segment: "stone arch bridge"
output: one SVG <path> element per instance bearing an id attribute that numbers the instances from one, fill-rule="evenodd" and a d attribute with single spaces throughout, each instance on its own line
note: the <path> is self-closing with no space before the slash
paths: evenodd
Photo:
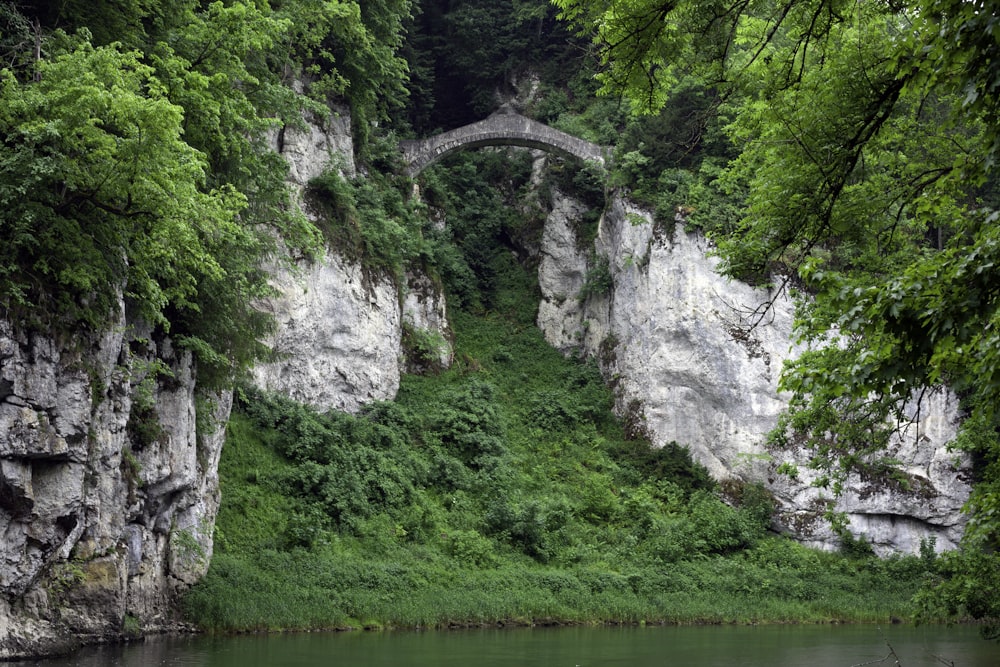
<path id="1" fill-rule="evenodd" d="M 477 147 L 510 145 L 541 149 L 558 155 L 575 157 L 605 165 L 610 161 L 611 150 L 560 131 L 511 111 L 505 107 L 485 119 L 423 140 L 404 140 L 399 143 L 407 166 L 406 173 L 413 178 L 425 168 L 456 151 Z"/>

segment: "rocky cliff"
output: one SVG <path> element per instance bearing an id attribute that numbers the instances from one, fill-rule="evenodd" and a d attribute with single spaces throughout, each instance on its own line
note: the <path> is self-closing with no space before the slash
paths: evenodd
<path id="1" fill-rule="evenodd" d="M 787 402 L 776 388 L 783 362 L 796 352 L 791 344 L 793 305 L 787 295 L 756 288 L 718 275 L 708 242 L 699 234 L 685 231 L 682 221 L 668 227 L 655 225 L 650 215 L 617 198 L 602 218 L 594 248 L 582 247 L 573 233 L 573 223 L 584 211 L 579 203 L 557 194 L 545 225 L 539 279 L 543 296 L 537 320 L 550 343 L 566 351 L 594 355 L 616 390 L 618 412 L 629 421 L 645 429 L 657 445 L 673 441 L 689 447 L 695 459 L 706 466 L 716 478 L 765 482 L 779 503 L 777 526 L 807 543 L 831 549 L 839 542 L 821 516 L 832 499 L 812 485 L 802 452 L 768 452 L 761 444 Z M 965 520 L 960 511 L 969 491 L 964 462 L 945 448 L 956 429 L 956 405 L 953 396 L 943 393 L 931 396 L 895 447 L 894 457 L 903 462 L 911 491 L 885 481 L 852 479 L 849 492 L 835 503 L 847 514 L 851 531 L 870 540 L 878 552 L 918 550 L 921 539 L 934 536 L 938 550 L 955 547 Z M 799 464 L 800 480 L 791 480 L 775 471 L 784 461 Z M 579 298 L 587 281 L 586 299 Z"/>
<path id="2" fill-rule="evenodd" d="M 175 349 L 167 339 L 156 340 L 126 319 L 122 303 L 116 321 L 101 335 L 88 336 L 42 333 L 0 318 L 0 614 L 0 659 L 65 651 L 83 643 L 109 640 L 177 626 L 176 595 L 205 574 L 212 551 L 212 531 L 219 500 L 217 465 L 231 402 L 229 394 L 199 395 L 195 389 L 196 370 L 190 353 Z"/>
<path id="3" fill-rule="evenodd" d="M 219 501 L 217 466 L 231 405 L 231 394 L 208 396 L 196 389 L 196 369 L 190 353 L 173 348 L 170 339 L 156 339 L 140 325 L 127 320 L 123 302 L 113 322 L 101 334 L 78 336 L 40 332 L 0 318 L 0 659 L 62 652 L 81 645 L 178 627 L 177 595 L 205 574 L 212 554 L 212 534 Z M 393 398 L 403 369 L 422 361 L 407 357 L 404 332 L 423 332 L 440 343 L 436 364 L 448 365 L 451 355 L 444 297 L 427 277 L 413 273 L 403 286 L 365 276 L 360 267 L 328 252 L 315 261 L 270 267 L 279 296 L 259 306 L 275 315 L 279 327 L 271 341 L 276 359 L 254 369 L 258 384 L 323 409 L 356 410 L 368 402 Z M 286 128 L 272 136 L 272 147 L 288 160 L 290 184 L 299 198 L 309 181 L 327 169 L 338 169 L 346 178 L 355 176 L 349 115 L 337 110 L 325 119 L 308 118 L 301 128 Z"/>
<path id="4" fill-rule="evenodd" d="M 451 358 L 444 294 L 429 280 L 418 273 L 407 276 L 406 285 L 397 285 L 387 278 L 367 275 L 361 266 L 325 251 L 317 260 L 271 266 L 270 271 L 278 295 L 260 306 L 273 314 L 279 327 L 269 342 L 275 353 L 273 361 L 256 366 L 253 380 L 264 389 L 279 392 L 323 410 L 355 411 L 368 402 L 393 399 L 398 388 L 400 373 L 415 360 L 407 359 L 403 330 L 426 332 L 441 342 L 439 364 L 446 367 Z M 355 176 L 349 115 L 342 109 L 326 120 L 308 118 L 304 129 L 286 128 L 272 143 L 290 165 L 290 184 L 301 196 L 309 181 L 329 169 L 337 169 L 347 178 Z M 305 206 L 306 215 L 314 214 Z"/>

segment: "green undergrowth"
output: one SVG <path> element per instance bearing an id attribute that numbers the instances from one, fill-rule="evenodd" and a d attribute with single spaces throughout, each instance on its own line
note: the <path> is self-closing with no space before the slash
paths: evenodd
<path id="1" fill-rule="evenodd" d="M 612 398 L 593 364 L 566 358 L 546 344 L 533 322 L 536 299 L 532 279 L 503 251 L 491 258 L 495 288 L 478 314 L 453 313 L 456 355 L 452 368 L 432 376 L 405 376 L 396 401 L 371 405 L 361 415 L 321 414 L 288 400 L 244 389 L 231 422 L 220 468 L 223 501 L 218 518 L 215 555 L 208 575 L 185 596 L 187 617 L 207 630 L 228 631 L 365 627 L 441 627 L 489 624 L 580 623 L 881 622 L 910 615 L 909 602 L 928 566 L 928 557 L 856 558 L 811 550 L 767 531 L 772 501 L 762 489 L 748 486 L 725 496 L 679 445 L 653 450 L 645 440 L 630 438 L 611 412 Z"/>

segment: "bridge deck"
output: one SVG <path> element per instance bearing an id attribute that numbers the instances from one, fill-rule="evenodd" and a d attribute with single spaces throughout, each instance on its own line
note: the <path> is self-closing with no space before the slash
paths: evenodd
<path id="1" fill-rule="evenodd" d="M 407 175 L 416 176 L 423 169 L 453 152 L 464 149 L 495 145 L 512 145 L 536 148 L 605 165 L 610 155 L 609 149 L 560 131 L 516 113 L 502 110 L 485 119 L 426 139 L 401 141 L 400 146 L 408 166 Z"/>

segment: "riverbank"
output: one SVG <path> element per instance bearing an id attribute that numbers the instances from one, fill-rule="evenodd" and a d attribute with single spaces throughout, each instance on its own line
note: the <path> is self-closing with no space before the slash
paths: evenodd
<path id="1" fill-rule="evenodd" d="M 219 559 L 219 570 L 189 598 L 190 610 L 205 629 L 228 631 L 349 628 L 505 627 L 510 625 L 631 624 L 887 623 L 910 618 L 909 600 L 920 581 L 909 559 L 847 565 L 825 554 L 815 560 L 776 540 L 741 556 L 683 563 L 658 571 L 650 569 L 538 568 L 509 566 L 494 570 L 452 570 L 447 563 L 401 563 L 404 554 L 385 560 L 310 552 L 298 554 L 265 553 L 257 566 L 224 557 Z"/>

